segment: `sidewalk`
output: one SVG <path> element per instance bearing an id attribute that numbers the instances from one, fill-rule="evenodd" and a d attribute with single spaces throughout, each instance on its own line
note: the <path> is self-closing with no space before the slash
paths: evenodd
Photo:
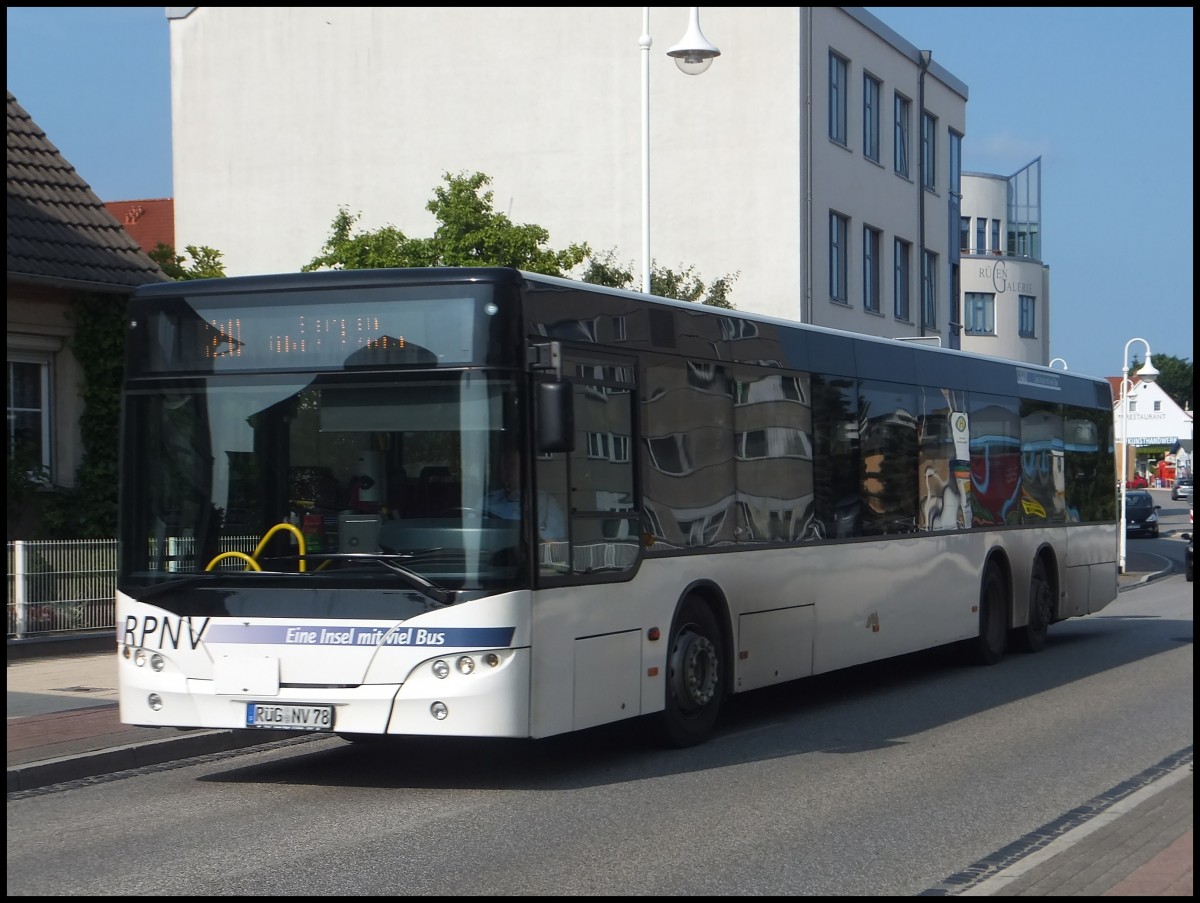
<path id="1" fill-rule="evenodd" d="M 115 642 L 111 635 L 47 643 L 9 644 L 7 668 L 7 784 L 9 793 L 292 738 L 292 733 L 219 730 L 187 730 L 135 727 L 118 722 Z M 946 886 L 946 894 L 1049 896 L 1192 896 L 1192 766 L 1190 760 L 1162 775 L 1150 775 L 1141 788 L 1121 798 L 1089 804 L 1097 810 L 1076 826 L 1061 826 L 1031 841 L 1031 850 L 1012 863 L 983 863 L 966 872 L 960 887 Z M 1171 571 L 1169 562 L 1151 553 L 1129 552 L 1126 561 L 1128 572 L 1118 579 L 1124 593 Z"/>

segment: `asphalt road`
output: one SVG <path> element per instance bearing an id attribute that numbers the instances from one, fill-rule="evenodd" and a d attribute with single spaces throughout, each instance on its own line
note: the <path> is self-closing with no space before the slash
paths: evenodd
<path id="1" fill-rule="evenodd" d="M 538 742 L 410 740 L 365 748 L 333 738 L 216 755 L 10 796 L 8 810 L 8 890 L 16 894 L 193 894 L 748 895 L 918 895 L 944 892 L 949 881 L 1034 837 L 1168 762 L 1189 764 L 1192 739 L 1192 601 L 1190 587 L 1177 574 L 1121 596 L 1099 615 L 1055 625 L 1045 652 L 1007 657 L 993 668 L 967 668 L 934 654 L 914 656 L 757 692 L 733 704 L 714 742 L 682 752 L 649 748 L 629 724 Z"/>

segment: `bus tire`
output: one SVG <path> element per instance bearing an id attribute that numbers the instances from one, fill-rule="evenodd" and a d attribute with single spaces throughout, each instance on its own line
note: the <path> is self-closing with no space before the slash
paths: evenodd
<path id="1" fill-rule="evenodd" d="M 1006 649 L 1008 632 L 1007 615 L 1007 595 L 1004 580 L 997 567 L 990 565 L 986 568 L 981 586 L 979 606 L 979 633 L 971 649 L 973 661 L 981 665 L 993 665 L 999 662 Z"/>
<path id="2" fill-rule="evenodd" d="M 669 746 L 680 747 L 693 746 L 703 742 L 710 736 L 717 720 L 724 692 L 722 639 L 718 623 L 710 607 L 697 596 L 687 596 L 678 610 L 671 632 L 667 663 L 665 708 L 661 718 L 661 737 Z"/>
<path id="3" fill-rule="evenodd" d="M 1028 623 L 1013 630 L 1010 638 L 1018 651 L 1032 653 L 1041 651 L 1046 643 L 1048 630 L 1053 614 L 1053 595 L 1051 585 L 1047 577 L 1044 562 L 1039 558 L 1034 564 L 1030 581 Z"/>

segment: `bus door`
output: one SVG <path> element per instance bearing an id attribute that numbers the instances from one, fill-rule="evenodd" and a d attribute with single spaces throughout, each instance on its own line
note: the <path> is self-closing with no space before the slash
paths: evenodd
<path id="1" fill-rule="evenodd" d="M 539 525 L 554 518 L 554 507 L 565 512 L 567 535 L 560 539 L 544 538 L 539 548 L 539 576 L 549 578 L 588 574 L 618 578 L 637 564 L 641 549 L 640 512 L 634 463 L 635 457 L 634 414 L 636 365 L 634 359 L 565 349 L 562 356 L 561 377 L 571 384 L 574 439 L 572 451 L 541 453 L 535 448 L 535 507 Z"/>

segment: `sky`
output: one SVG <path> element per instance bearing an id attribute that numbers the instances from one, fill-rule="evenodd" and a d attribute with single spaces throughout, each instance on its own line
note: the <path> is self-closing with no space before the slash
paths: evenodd
<path id="1" fill-rule="evenodd" d="M 1129 362 L 1144 359 L 1145 339 L 1152 353 L 1193 361 L 1193 11 L 1191 7 L 979 8 L 867 7 L 874 15 L 968 86 L 967 133 L 963 143 L 963 171 L 1007 175 L 1042 157 L 1043 260 L 1050 268 L 1050 359 L 1062 358 L 1070 371 L 1119 377 L 1128 348 Z M 172 197 L 169 37 L 164 7 L 7 7 L 7 72 L 8 89 L 103 201 Z"/>

